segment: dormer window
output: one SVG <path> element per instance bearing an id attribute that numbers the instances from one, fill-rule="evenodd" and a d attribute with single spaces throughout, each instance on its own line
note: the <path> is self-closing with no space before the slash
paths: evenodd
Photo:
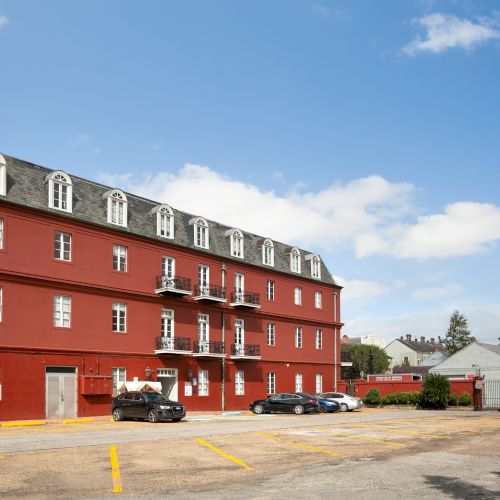
<path id="1" fill-rule="evenodd" d="M 0 154 L 0 195 L 5 196 L 6 194 L 7 181 L 6 164 L 5 158 Z"/>
<path id="2" fill-rule="evenodd" d="M 291 249 L 290 254 L 290 267 L 291 271 L 297 273 L 301 273 L 301 258 L 300 251 L 295 247 Z"/>
<path id="3" fill-rule="evenodd" d="M 165 238 L 172 239 L 174 238 L 174 215 L 172 209 L 167 205 L 163 204 L 153 208 L 151 212 L 156 215 L 156 229 L 157 235 Z"/>
<path id="4" fill-rule="evenodd" d="M 232 229 L 225 232 L 225 235 L 230 237 L 230 252 L 232 256 L 240 258 L 244 258 L 244 244 L 243 233 L 238 229 Z"/>
<path id="5" fill-rule="evenodd" d="M 311 263 L 311 275 L 312 277 L 317 279 L 321 279 L 321 260 L 318 254 L 310 254 L 305 256 L 305 261 L 309 260 Z"/>
<path id="6" fill-rule="evenodd" d="M 271 266 L 274 266 L 274 245 L 272 241 L 272 240 L 268 239 L 268 238 L 264 240 L 262 247 L 262 260 L 263 264 Z"/>
<path id="7" fill-rule="evenodd" d="M 52 208 L 71 213 L 72 211 L 72 182 L 69 176 L 65 173 L 61 171 L 56 171 L 47 175 L 45 179 L 48 184 L 49 199 L 48 204 L 49 208 Z"/>
<path id="8" fill-rule="evenodd" d="M 207 221 L 201 217 L 195 217 L 189 221 L 189 225 L 193 225 L 194 231 L 194 246 L 207 249 L 209 248 L 209 229 Z"/>
<path id="9" fill-rule="evenodd" d="M 120 226 L 127 227 L 127 197 L 122 191 L 117 189 L 114 189 L 104 193 L 103 198 L 107 199 L 107 222 L 113 224 L 119 225 Z"/>

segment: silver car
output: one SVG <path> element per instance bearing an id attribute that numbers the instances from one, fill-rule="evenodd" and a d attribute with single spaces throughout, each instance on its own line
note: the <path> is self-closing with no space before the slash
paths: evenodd
<path id="1" fill-rule="evenodd" d="M 342 412 L 351 411 L 356 409 L 360 409 L 364 406 L 361 398 L 355 397 L 344 393 L 332 392 L 321 393 L 321 397 L 330 401 L 335 401 L 339 403 Z"/>

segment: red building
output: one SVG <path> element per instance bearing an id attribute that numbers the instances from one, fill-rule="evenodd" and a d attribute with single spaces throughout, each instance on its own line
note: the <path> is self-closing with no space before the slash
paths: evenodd
<path id="1" fill-rule="evenodd" d="M 249 402 L 275 392 L 333 390 L 340 373 L 340 288 L 318 255 L 176 210 L 171 207 L 80 178 L 0 154 L 0 420 L 83 416 L 107 414 L 112 395 L 124 381 L 151 380 L 160 382 L 164 393 L 185 403 L 189 410 L 234 410 L 247 408 Z"/>

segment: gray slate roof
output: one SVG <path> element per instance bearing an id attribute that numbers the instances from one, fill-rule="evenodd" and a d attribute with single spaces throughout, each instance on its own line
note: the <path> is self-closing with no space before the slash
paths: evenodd
<path id="1" fill-rule="evenodd" d="M 128 227 L 121 227 L 107 222 L 106 203 L 103 194 L 113 188 L 69 174 L 73 185 L 73 210 L 72 214 L 48 207 L 48 188 L 45 177 L 54 170 L 3 154 L 7 167 L 7 195 L 0 200 L 32 208 L 70 219 L 82 221 L 110 229 L 151 239 L 169 245 L 176 245 L 189 248 L 201 253 L 207 253 L 228 260 L 242 262 L 264 268 L 271 269 L 297 277 L 297 273 L 291 272 L 288 252 L 291 246 L 273 240 L 275 252 L 275 268 L 262 264 L 260 244 L 264 238 L 244 231 L 244 260 L 230 256 L 230 238 L 223 234 L 231 227 L 206 219 L 209 225 L 209 250 L 202 249 L 193 245 L 193 226 L 189 225 L 189 219 L 204 214 L 189 214 L 173 208 L 175 219 L 175 240 L 166 240 L 156 234 L 156 218 L 151 213 L 151 209 L 163 203 L 146 199 L 126 192 L 128 203 Z M 311 277 L 310 261 L 305 261 L 305 256 L 310 253 L 301 249 L 301 277 L 312 279 L 326 284 L 337 285 L 321 258 L 321 281 Z"/>
<path id="2" fill-rule="evenodd" d="M 395 339 L 397 340 L 414 351 L 424 353 L 431 353 L 437 351 L 444 352 L 442 353 L 447 353 L 447 352 L 443 344 L 437 342 L 433 344 L 429 342 L 410 341 L 401 339 Z"/>
<path id="3" fill-rule="evenodd" d="M 500 345 L 496 345 L 483 343 L 479 342 L 476 341 L 477 344 L 490 351 L 498 355 L 500 355 Z"/>

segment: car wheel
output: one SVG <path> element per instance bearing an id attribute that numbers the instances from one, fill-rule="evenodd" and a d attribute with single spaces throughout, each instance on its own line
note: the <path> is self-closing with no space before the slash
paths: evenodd
<path id="1" fill-rule="evenodd" d="M 299 405 L 295 405 L 293 409 L 294 413 L 298 415 L 302 415 L 304 412 L 304 407 L 302 405 L 298 404 Z"/>
<path id="2" fill-rule="evenodd" d="M 112 416 L 115 422 L 116 421 L 120 421 L 124 420 L 123 410 L 120 408 L 115 408 L 112 412 Z"/>
<path id="3" fill-rule="evenodd" d="M 264 413 L 264 409 L 262 405 L 260 404 L 258 404 L 254 406 L 253 411 L 256 414 L 262 414 Z"/>
<path id="4" fill-rule="evenodd" d="M 182 417 L 180 418 L 174 418 L 173 417 L 172 422 L 177 422 L 181 421 Z"/>
<path id="5" fill-rule="evenodd" d="M 157 423 L 159 420 L 159 416 L 157 411 L 153 409 L 150 409 L 147 416 L 149 422 L 153 423 Z"/>
<path id="6" fill-rule="evenodd" d="M 327 406 L 323 403 L 320 403 L 319 408 L 320 413 L 326 413 L 328 410 Z"/>
<path id="7" fill-rule="evenodd" d="M 341 403 L 340 408 L 341 412 L 346 412 L 348 411 L 348 407 L 347 404 L 343 403 Z"/>

